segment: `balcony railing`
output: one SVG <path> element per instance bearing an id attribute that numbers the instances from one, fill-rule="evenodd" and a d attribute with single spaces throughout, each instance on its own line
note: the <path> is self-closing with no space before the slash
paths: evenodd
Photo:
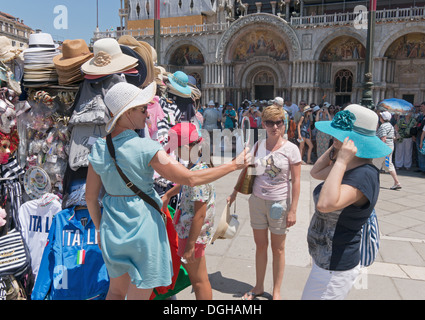
<path id="1" fill-rule="evenodd" d="M 337 13 L 329 15 L 321 15 L 297 17 L 291 17 L 289 23 L 295 28 L 305 27 L 343 25 L 351 24 L 359 15 L 359 13 L 349 12 L 344 13 Z M 230 25 L 229 21 L 223 23 L 219 23 L 196 25 L 191 25 L 167 27 L 161 27 L 161 35 L 165 37 L 197 35 L 212 33 L 221 33 L 227 30 Z M 425 7 L 401 8 L 376 11 L 376 22 L 402 21 L 420 19 L 425 19 Z M 154 28 L 146 28 L 144 29 L 118 30 L 110 31 L 94 32 L 94 40 L 109 37 L 118 38 L 123 35 L 130 35 L 136 38 L 152 38 L 154 35 Z"/>
<path id="2" fill-rule="evenodd" d="M 337 13 L 329 15 L 306 16 L 302 17 L 291 17 L 290 24 L 295 27 L 306 27 L 317 26 L 338 25 L 349 24 L 353 22 L 359 15 L 359 13 L 349 12 L 344 13 Z M 386 10 L 382 10 L 376 11 L 376 22 L 397 21 L 409 20 L 414 19 L 425 19 L 425 7 L 412 7 L 399 9 L 401 8 Z"/>
<path id="3" fill-rule="evenodd" d="M 177 36 L 194 35 L 198 35 L 212 33 L 221 33 L 225 31 L 229 28 L 230 22 L 226 22 L 224 23 L 219 23 L 196 25 L 175 26 L 167 27 L 161 27 L 161 36 Z M 144 29 L 140 29 L 118 30 L 114 31 L 94 32 L 94 39 L 98 39 L 102 38 L 111 37 L 118 38 L 123 35 L 130 35 L 134 37 L 148 38 L 154 36 L 154 28 L 146 28 Z"/>

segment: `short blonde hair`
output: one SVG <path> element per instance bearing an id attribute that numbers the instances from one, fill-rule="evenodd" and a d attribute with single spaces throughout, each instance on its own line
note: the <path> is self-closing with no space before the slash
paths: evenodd
<path id="1" fill-rule="evenodd" d="M 279 119 L 285 120 L 286 116 L 285 114 L 286 112 L 285 111 L 282 107 L 274 105 L 270 105 L 263 110 L 261 115 L 262 121 L 270 120 L 278 118 Z"/>

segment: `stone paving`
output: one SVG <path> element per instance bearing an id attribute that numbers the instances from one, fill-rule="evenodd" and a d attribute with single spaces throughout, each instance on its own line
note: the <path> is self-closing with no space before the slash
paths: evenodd
<path id="1" fill-rule="evenodd" d="M 425 299 L 425 175 L 411 171 L 401 170 L 397 172 L 403 188 L 395 191 L 389 189 L 393 184 L 390 174 L 381 174 L 381 188 L 376 210 L 379 221 L 381 234 L 381 244 L 379 255 L 373 265 L 365 269 L 347 298 L 349 300 L 402 300 Z M 239 194 L 236 201 L 236 212 L 241 227 L 233 240 L 218 240 L 206 249 L 207 266 L 215 300 L 239 300 L 243 294 L 251 289 L 255 283 L 255 246 L 249 221 L 248 196 Z M 313 213 L 312 192 L 319 181 L 312 179 L 309 173 L 311 166 L 307 165 L 302 167 L 300 200 L 297 212 L 297 223 L 288 234 L 286 244 L 286 265 L 281 293 L 284 300 L 299 300 L 311 268 L 311 259 L 308 253 L 306 237 L 310 219 Z M 217 197 L 217 212 L 222 212 L 226 198 L 232 190 L 239 173 L 233 173 L 215 182 Z M 270 249 L 265 282 L 265 295 L 259 299 L 271 299 L 272 285 L 272 257 Z M 194 300 L 195 296 L 190 287 L 177 294 L 177 300 Z"/>

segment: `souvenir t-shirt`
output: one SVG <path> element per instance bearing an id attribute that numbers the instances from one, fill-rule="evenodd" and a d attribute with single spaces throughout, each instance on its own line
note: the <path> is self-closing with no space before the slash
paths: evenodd
<path id="1" fill-rule="evenodd" d="M 267 200 L 280 201 L 290 197 L 290 183 L 291 165 L 301 162 L 301 156 L 298 147 L 289 141 L 287 141 L 278 149 L 272 152 L 268 151 L 266 148 L 266 140 L 261 140 L 259 144 L 255 159 L 256 170 L 255 168 L 256 176 L 253 186 L 253 194 L 258 197 Z M 251 149 L 255 151 L 255 146 Z"/>
<path id="2" fill-rule="evenodd" d="M 28 201 L 21 205 L 19 209 L 19 220 L 21 225 L 22 233 L 29 250 L 31 258 L 31 264 L 34 275 L 37 276 L 44 249 L 46 245 L 53 218 L 56 214 L 62 210 L 62 204 L 58 196 L 51 193 L 46 193 L 40 198 Z"/>
<path id="3" fill-rule="evenodd" d="M 378 198 L 380 185 L 379 180 L 379 171 L 374 165 L 366 164 L 350 170 L 345 173 L 341 184 L 349 185 L 361 191 L 368 201 L 365 205 L 359 207 L 351 205 L 343 209 L 328 213 L 324 213 L 320 212 L 316 209 L 309 226 L 307 238 L 309 251 L 316 265 L 323 269 L 338 271 L 342 271 L 349 270 L 357 266 L 360 262 L 360 251 L 361 229 L 371 214 L 374 208 Z M 323 183 L 317 186 L 313 192 L 313 198 L 316 206 L 319 198 Z"/>
<path id="4" fill-rule="evenodd" d="M 196 243 L 203 244 L 209 243 L 212 237 L 212 229 L 214 224 L 215 206 L 215 189 L 213 184 L 208 184 L 192 187 L 183 185 L 181 193 L 181 201 L 179 209 L 181 210 L 180 215 L 175 223 L 175 228 L 179 238 L 184 239 L 189 237 L 190 230 L 195 212 L 195 202 L 198 201 L 207 203 L 206 216 L 198 238 Z M 190 169 L 192 171 L 206 169 L 209 167 L 204 163 L 199 163 Z"/>

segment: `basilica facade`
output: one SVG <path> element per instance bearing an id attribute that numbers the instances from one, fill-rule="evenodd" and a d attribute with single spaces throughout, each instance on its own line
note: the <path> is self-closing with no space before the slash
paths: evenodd
<path id="1" fill-rule="evenodd" d="M 319 104 L 325 101 L 341 105 L 347 102 L 359 103 L 362 98 L 366 55 L 367 25 L 365 12 L 369 1 L 340 1 L 332 5 L 324 5 L 324 1 L 292 1 L 168 0 L 161 0 L 161 29 L 159 63 L 169 72 L 180 70 L 195 77 L 202 92 L 202 104 L 212 100 L 221 104 L 228 101 L 238 105 L 245 100 L 267 100 L 280 96 L 297 103 L 302 100 Z M 377 8 L 373 47 L 373 99 L 375 104 L 386 98 L 403 98 L 415 104 L 425 101 L 425 3 L 400 1 L 387 1 Z M 154 44 L 153 16 L 154 0 L 124 0 L 120 11 L 121 26 L 114 36 L 118 37 L 123 34 L 130 34 L 138 39 Z M 97 38 L 109 35 L 98 33 Z"/>

